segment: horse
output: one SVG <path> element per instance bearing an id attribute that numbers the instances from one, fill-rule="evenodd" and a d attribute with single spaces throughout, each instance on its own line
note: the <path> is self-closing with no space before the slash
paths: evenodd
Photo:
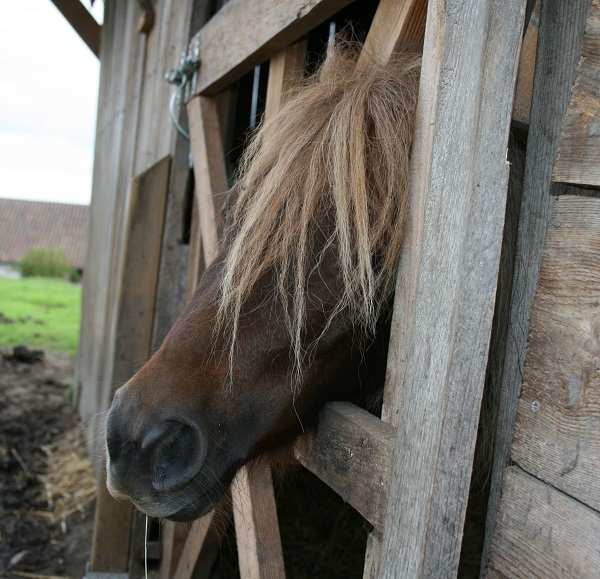
<path id="1" fill-rule="evenodd" d="M 420 69 L 419 57 L 399 54 L 384 65 L 365 56 L 358 60 L 359 48 L 349 45 L 335 48 L 316 73 L 291 92 L 284 105 L 256 131 L 240 162 L 223 238 L 216 259 L 204 273 L 194 295 L 155 354 L 127 383 L 117 390 L 106 422 L 106 456 L 107 488 L 115 498 L 130 501 L 146 515 L 187 523 L 211 511 L 225 493 L 239 468 L 259 456 L 268 458 L 291 446 L 296 436 L 311 424 L 326 401 L 363 398 L 381 389 L 385 376 L 393 294 L 407 210 L 408 171 Z"/>

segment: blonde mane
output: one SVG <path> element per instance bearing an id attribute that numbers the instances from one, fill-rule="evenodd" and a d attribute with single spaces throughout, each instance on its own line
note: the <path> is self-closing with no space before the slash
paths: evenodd
<path id="1" fill-rule="evenodd" d="M 409 162 L 420 62 L 415 56 L 397 56 L 384 66 L 372 61 L 367 66 L 357 66 L 357 47 L 337 47 L 315 75 L 294 91 L 276 115 L 266 121 L 255 134 L 242 159 L 237 182 L 237 200 L 231 210 L 230 243 L 224 265 L 220 296 L 218 321 L 230 332 L 232 358 L 242 307 L 261 278 L 271 270 L 275 270 L 277 283 L 274 297 L 283 307 L 296 371 L 300 373 L 310 345 L 304 343 L 309 278 L 327 252 L 335 251 L 342 290 L 322 332 L 341 311 L 348 311 L 353 324 L 372 334 L 394 288 L 395 277 L 401 246 L 406 208 Z"/>

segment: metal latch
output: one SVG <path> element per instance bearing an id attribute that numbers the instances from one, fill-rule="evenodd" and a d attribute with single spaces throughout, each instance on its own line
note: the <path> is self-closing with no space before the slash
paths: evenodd
<path id="1" fill-rule="evenodd" d="M 178 132 L 188 140 L 190 139 L 189 133 L 185 131 L 179 122 L 175 113 L 175 106 L 183 103 L 187 103 L 191 95 L 195 91 L 200 63 L 197 43 L 192 52 L 188 53 L 183 52 L 181 56 L 179 67 L 168 71 L 165 75 L 166 81 L 170 84 L 176 85 L 177 87 L 170 100 L 169 111 L 172 121 Z"/>

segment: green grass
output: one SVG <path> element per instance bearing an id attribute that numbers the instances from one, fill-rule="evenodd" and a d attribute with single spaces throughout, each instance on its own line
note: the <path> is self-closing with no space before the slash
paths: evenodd
<path id="1" fill-rule="evenodd" d="M 15 280 L 0 277 L 0 346 L 11 347 L 20 344 L 25 344 L 30 347 L 43 349 L 47 351 L 62 351 L 74 355 L 76 351 L 79 332 L 81 291 L 81 286 L 59 279 L 31 277 Z M 6 323 L 8 318 L 14 323 Z"/>

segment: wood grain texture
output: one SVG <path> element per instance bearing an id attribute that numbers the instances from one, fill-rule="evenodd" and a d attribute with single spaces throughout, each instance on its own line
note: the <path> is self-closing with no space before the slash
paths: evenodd
<path id="1" fill-rule="evenodd" d="M 288 90 L 298 83 L 304 78 L 307 43 L 307 39 L 303 39 L 286 48 L 271 59 L 269 65 L 269 80 L 267 88 L 266 101 L 266 110 L 278 110 L 285 100 L 285 95 Z"/>
<path id="2" fill-rule="evenodd" d="M 394 52 L 400 50 L 421 50 L 423 42 L 427 9 L 427 2 L 420 0 L 410 0 L 399 2 L 392 0 L 382 0 L 379 5 L 365 42 L 358 66 L 366 65 L 371 58 L 381 62 L 387 62 Z M 401 330 L 404 326 L 404 313 L 396 303 L 394 311 L 390 353 L 388 357 L 386 381 L 384 391 L 381 418 L 384 423 L 390 423 L 397 428 L 398 406 L 401 384 L 403 380 L 401 375 L 405 368 L 404 361 L 394 354 L 398 349 L 394 346 L 402 337 Z M 368 538 L 363 575 L 364 579 L 373 579 L 379 575 L 382 534 L 380 530 L 374 528 Z M 408 252 L 403 250 L 405 260 Z"/>
<path id="3" fill-rule="evenodd" d="M 186 207 L 193 178 L 190 168 L 189 155 L 189 141 L 175 131 L 174 136 L 172 161 L 162 247 L 153 338 L 153 348 L 158 348 L 185 305 L 186 295 L 188 260 L 192 259 L 189 253 L 195 249 L 193 245 L 184 243 L 184 236 L 190 232 L 184 230 Z M 186 3 L 185 11 L 178 3 L 178 10 L 187 14 L 182 23 L 183 38 L 178 40 L 185 42 L 207 21 L 210 15 L 211 2 L 207 0 L 191 0 Z M 180 123 L 186 124 L 187 114 L 182 106 L 180 113 Z"/>
<path id="4" fill-rule="evenodd" d="M 590 578 L 597 577 L 600 566 L 600 514 L 550 486 L 527 474 L 517 467 L 512 466 L 505 470 L 502 501 L 500 506 L 488 571 L 486 578 L 524 578 L 538 577 L 562 579 L 567 577 Z"/>
<path id="5" fill-rule="evenodd" d="M 422 231 L 410 239 L 421 241 L 412 247 L 416 254 L 411 263 L 416 284 L 412 308 L 399 310 L 410 315 L 403 322 L 413 326 L 409 336 L 406 377 L 399 399 L 398 431 L 381 557 L 380 577 L 453 576 L 457 569 L 487 357 L 504 220 L 508 172 L 506 151 L 525 2 L 517 0 L 508 3 L 435 1 L 429 3 L 415 141 L 414 167 L 418 180 L 411 182 L 420 198 L 411 209 L 424 212 L 414 216 L 413 226 Z"/>
<path id="6" fill-rule="evenodd" d="M 554 207 L 543 257 L 537 294 L 534 302 L 522 394 L 518 407 L 512 458 L 523 469 L 595 509 L 600 511 L 600 199 L 561 196 Z M 539 412 L 531 410 L 534 400 L 540 404 Z"/>
<path id="7" fill-rule="evenodd" d="M 404 50 L 418 52 L 422 49 L 428 0 L 381 0 L 368 34 L 363 49 L 363 53 L 383 62 L 387 62 L 393 53 Z"/>
<path id="8" fill-rule="evenodd" d="M 521 388 L 531 313 L 537 286 L 543 250 L 555 197 L 561 188 L 552 184 L 552 170 L 560 131 L 569 100 L 590 0 L 577 0 L 567 3 L 557 0 L 545 0 L 541 3 L 538 39 L 538 48 L 520 215 L 508 331 L 500 396 L 500 404 L 492 473 L 484 555 L 484 566 L 493 531 L 495 514 L 501 497 L 503 474 L 508 462 L 513 440 L 515 415 Z"/>
<path id="9" fill-rule="evenodd" d="M 199 555 L 213 519 L 214 511 L 212 511 L 203 517 L 193 522 L 192 526 L 188 533 L 186 542 L 180 557 L 176 572 L 173 576 L 173 579 L 189 579 L 192 575 Z"/>
<path id="10" fill-rule="evenodd" d="M 135 158 L 133 164 L 133 175 L 141 172 L 167 154 L 172 154 L 177 133 L 169 114 L 169 104 L 174 88 L 164 80 L 165 73 L 170 69 L 179 65 L 180 54 L 187 49 L 190 36 L 190 26 L 193 22 L 197 27 L 204 21 L 192 14 L 197 10 L 206 11 L 208 2 L 201 3 L 190 0 L 162 0 L 154 4 L 156 19 L 154 27 L 148 36 L 142 58 L 143 67 L 138 109 L 139 120 L 134 127 L 136 143 Z"/>
<path id="11" fill-rule="evenodd" d="M 101 573 L 124 573 L 128 571 L 129 552 L 133 506 L 128 503 L 119 502 L 110 495 L 107 488 L 105 475 L 99 482 L 96 500 L 96 506 L 90 558 L 90 571 Z"/>
<path id="12" fill-rule="evenodd" d="M 106 376 L 112 367 L 111 346 L 115 300 L 118 265 L 115 261 L 113 249 L 120 237 L 126 195 L 132 175 L 131 170 L 124 179 L 122 168 L 131 145 L 124 137 L 131 117 L 131 107 L 135 106 L 128 91 L 133 88 L 136 68 L 134 33 L 135 5 L 108 3 L 105 8 L 105 20 L 101 53 L 102 65 L 100 79 L 91 203 L 84 277 L 83 281 L 81 326 L 76 369 L 76 401 L 78 413 L 86 427 L 88 449 L 97 478 L 101 476 L 100 468 L 103 445 L 98 434 L 103 428 L 104 414 L 112 398 L 113 385 Z"/>
<path id="13" fill-rule="evenodd" d="M 366 411 L 346 402 L 330 403 L 321 411 L 315 433 L 302 436 L 296 444 L 295 455 L 301 464 L 320 478 L 364 516 L 373 525 L 380 531 L 383 527 L 388 495 L 390 467 L 394 447 L 395 429 Z"/>
<path id="14" fill-rule="evenodd" d="M 531 106 L 533 91 L 533 82 L 535 69 L 539 21 L 539 10 L 537 10 L 538 4 L 534 13 L 530 19 L 526 30 L 520 55 L 518 72 L 513 107 L 512 118 L 516 121 L 528 125 L 530 120 Z"/>
<path id="15" fill-rule="evenodd" d="M 114 368 L 112 374 L 112 383 L 123 384 L 143 365 L 149 356 L 150 350 L 157 283 L 170 163 L 170 157 L 166 157 L 156 165 L 132 180 L 128 200 L 126 227 L 123 248 L 123 258 L 120 278 L 119 307 L 115 346 Z"/>
<path id="16" fill-rule="evenodd" d="M 581 53 L 577 69 L 576 78 L 559 141 L 553 176 L 554 181 L 578 184 L 600 186 L 600 12 L 600 0 L 594 0 L 589 11 Z"/>
<path id="17" fill-rule="evenodd" d="M 354 0 L 288 0 L 284 2 L 274 2 L 270 0 L 255 0 L 251 3 L 244 0 L 230 0 L 200 31 L 192 41 L 192 49 L 197 45 L 201 61 L 201 65 L 197 88 L 198 92 L 204 94 L 215 94 L 250 70 L 256 65 L 272 57 L 296 41 L 326 19 L 352 2 Z M 235 30 L 235 42 L 231 41 L 231 32 Z"/>
<path id="18" fill-rule="evenodd" d="M 240 573 L 242 579 L 277 579 L 285 577 L 285 573 L 271 472 L 269 465 L 259 460 L 240 468 L 231 487 Z"/>
<path id="19" fill-rule="evenodd" d="M 137 371 L 149 356 L 151 342 L 157 278 L 170 162 L 170 158 L 166 157 L 155 166 L 133 180 L 129 191 L 126 224 L 119 288 L 119 308 L 115 336 L 115 352 L 112 369 L 108 373 L 110 384 L 123 384 Z M 107 493 L 102 476 L 93 541 L 91 571 L 114 572 L 127 572 L 129 554 L 129 542 L 132 508 L 130 504 L 118 502 Z"/>
<path id="20" fill-rule="evenodd" d="M 189 525 L 168 521 L 164 521 L 161 532 L 162 548 L 162 554 L 160 562 L 159 573 L 160 579 L 171 579 L 177 568 L 178 562 L 184 547 Z"/>
<path id="21" fill-rule="evenodd" d="M 191 300 L 201 276 L 205 268 L 205 265 L 200 224 L 200 214 L 198 204 L 198 193 L 194 191 L 191 226 L 190 239 L 190 249 L 188 257 L 187 279 L 186 288 L 186 303 Z"/>
<path id="22" fill-rule="evenodd" d="M 209 265 L 217 255 L 222 225 L 222 220 L 217 210 L 222 204 L 222 198 L 228 188 L 223 149 L 219 113 L 216 101 L 209 97 L 197 96 L 190 101 L 187 106 L 191 140 L 191 147 L 194 164 L 194 170 L 201 236 L 205 264 Z"/>

